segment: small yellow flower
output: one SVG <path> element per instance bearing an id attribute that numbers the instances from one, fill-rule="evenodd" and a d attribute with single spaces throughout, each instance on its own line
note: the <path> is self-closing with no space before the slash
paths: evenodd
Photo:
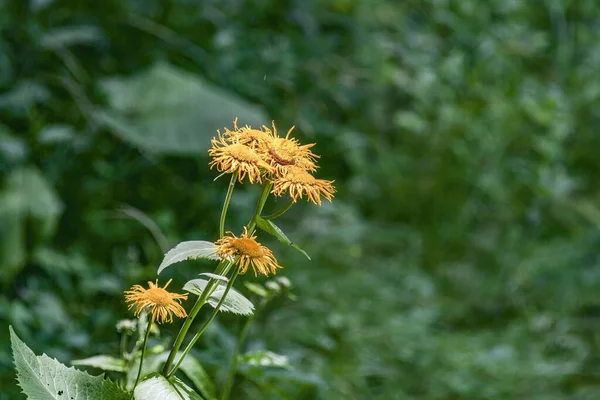
<path id="1" fill-rule="evenodd" d="M 286 174 L 278 177 L 274 180 L 272 193 L 277 196 L 281 196 L 285 193 L 288 192 L 294 202 L 305 194 L 309 200 L 318 205 L 322 205 L 321 195 L 331 202 L 332 198 L 334 197 L 335 189 L 332 181 L 317 179 L 303 168 L 296 166 L 292 166 L 287 168 Z"/>
<path id="2" fill-rule="evenodd" d="M 169 322 L 173 322 L 172 314 L 180 318 L 187 317 L 185 309 L 180 305 L 181 301 L 187 299 L 188 294 L 180 295 L 182 294 L 171 293 L 166 290 L 167 286 L 171 283 L 172 279 L 168 281 L 166 285 L 162 288 L 158 286 L 158 278 L 155 283 L 148 281 L 149 289 L 146 289 L 139 285 L 134 285 L 129 291 L 125 291 L 125 298 L 127 303 L 131 303 L 128 308 L 129 310 L 136 306 L 135 315 L 137 316 L 147 307 L 151 308 L 152 321 L 160 323 Z"/>
<path id="3" fill-rule="evenodd" d="M 316 171 L 316 159 L 320 157 L 312 153 L 311 149 L 315 144 L 300 145 L 298 141 L 294 138 L 289 137 L 294 128 L 293 126 L 287 133 L 285 137 L 279 137 L 273 121 L 273 130 L 271 140 L 262 142 L 259 149 L 275 172 L 277 176 L 285 175 L 288 168 L 294 166 L 301 168 L 308 171 Z M 263 126 L 263 130 L 270 132 L 269 129 Z"/>
<path id="4" fill-rule="evenodd" d="M 217 250 L 218 254 L 223 258 L 235 257 L 239 270 L 239 274 L 244 274 L 251 265 L 256 276 L 258 272 L 266 276 L 270 273 L 275 274 L 278 267 L 282 268 L 278 263 L 270 249 L 262 245 L 255 240 L 257 236 L 249 236 L 246 226 L 244 232 L 239 238 L 229 231 L 226 236 L 216 241 Z"/>
<path id="5" fill-rule="evenodd" d="M 262 169 L 270 173 L 272 169 L 254 149 L 239 142 L 230 143 L 227 138 L 219 134 L 218 138 L 212 138 L 212 147 L 208 152 L 213 159 L 209 165 L 211 168 L 216 166 L 219 172 L 233 173 L 237 171 L 239 180 L 241 183 L 247 174 L 250 183 L 258 182 L 262 184 Z"/>

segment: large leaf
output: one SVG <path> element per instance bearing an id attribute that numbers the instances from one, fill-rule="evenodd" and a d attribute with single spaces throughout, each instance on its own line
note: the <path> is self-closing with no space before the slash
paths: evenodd
<path id="1" fill-rule="evenodd" d="M 22 215 L 35 219 L 37 231 L 44 237 L 52 235 L 57 227 L 59 217 L 63 210 L 63 206 L 59 198 L 54 190 L 43 174 L 36 168 L 32 166 L 28 166 L 13 171 L 7 180 L 6 191 L 13 194 L 18 197 L 21 205 Z"/>
<path id="2" fill-rule="evenodd" d="M 220 308 L 220 311 L 232 312 L 232 313 L 244 315 L 249 315 L 253 314 L 254 308 L 253 303 L 232 287 Z M 196 279 L 188 281 L 184 286 L 183 290 L 187 291 L 200 296 L 205 289 L 208 281 L 203 279 Z M 213 307 L 216 307 L 225 292 L 226 285 L 222 283 L 213 291 L 207 302 Z"/>
<path id="3" fill-rule="evenodd" d="M 297 245 L 291 241 L 279 227 L 271 221 L 258 217 L 256 221 L 258 227 L 262 230 L 276 237 L 279 241 L 288 245 L 292 247 L 300 252 L 304 255 L 310 260 L 310 256 L 302 249 Z"/>
<path id="4" fill-rule="evenodd" d="M 5 190 L 0 195 L 0 266 L 0 280 L 8 282 L 23 268 L 27 260 L 26 242 L 33 248 L 55 233 L 62 210 L 62 205 L 54 190 L 36 167 L 25 167 L 13 170 L 6 180 Z M 25 230 L 27 221 L 32 229 Z"/>
<path id="5" fill-rule="evenodd" d="M 177 378 L 173 377 L 168 380 L 163 375 L 156 375 L 140 383 L 136 388 L 134 392 L 134 400 L 204 400 L 199 395 Z"/>
<path id="6" fill-rule="evenodd" d="M 124 360 L 115 358 L 107 355 L 97 355 L 85 359 L 75 360 L 71 362 L 72 365 L 76 365 L 89 366 L 101 369 L 106 371 L 127 372 L 126 366 Z"/>
<path id="7" fill-rule="evenodd" d="M 187 155 L 196 155 L 205 153 L 216 130 L 231 125 L 234 118 L 238 117 L 241 124 L 261 125 L 268 121 L 262 110 L 225 91 L 209 85 L 196 75 L 178 69 L 166 63 L 157 63 L 148 70 L 129 78 L 115 77 L 105 79 L 101 84 L 108 97 L 110 109 L 96 112 L 97 118 L 104 123 L 118 136 L 137 147 L 155 153 Z"/>
<path id="8" fill-rule="evenodd" d="M 129 395 L 113 382 L 100 376 L 91 376 L 85 372 L 70 368 L 45 355 L 37 356 L 20 340 L 11 327 L 10 332 L 13 354 L 17 372 L 17 379 L 24 393 L 28 396 L 28 400 L 114 400 L 129 400 Z"/>
<path id="9" fill-rule="evenodd" d="M 187 241 L 179 243 L 175 248 L 168 251 L 158 269 L 158 274 L 160 274 L 164 269 L 173 264 L 179 262 L 191 259 L 197 259 L 204 258 L 202 259 L 221 260 L 216 250 L 216 247 L 214 243 L 206 241 Z"/>

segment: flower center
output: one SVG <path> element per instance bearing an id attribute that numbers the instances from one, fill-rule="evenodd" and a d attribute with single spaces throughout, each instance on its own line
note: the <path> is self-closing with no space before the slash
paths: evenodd
<path id="1" fill-rule="evenodd" d="M 244 145 L 239 143 L 228 145 L 225 150 L 230 154 L 230 156 L 242 162 L 253 163 L 259 163 L 261 160 L 260 156 L 251 149 Z"/>
<path id="2" fill-rule="evenodd" d="M 248 256 L 252 258 L 259 258 L 264 256 L 264 253 L 259 244 L 255 240 L 246 238 L 238 238 L 231 243 L 231 246 L 235 248 L 238 252 L 244 255 Z"/>
<path id="3" fill-rule="evenodd" d="M 153 303 L 162 306 L 168 306 L 171 302 L 171 298 L 169 292 L 162 288 L 154 287 L 156 288 L 151 288 L 146 291 L 146 297 Z"/>

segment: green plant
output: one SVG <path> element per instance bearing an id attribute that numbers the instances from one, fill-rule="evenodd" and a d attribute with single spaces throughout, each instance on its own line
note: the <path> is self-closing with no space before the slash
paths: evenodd
<path id="1" fill-rule="evenodd" d="M 332 182 L 315 178 L 312 174 L 316 171 L 316 157 L 311 150 L 312 145 L 302 145 L 290 136 L 292 127 L 284 138 L 279 136 L 274 123 L 272 131 L 264 125 L 260 131 L 247 126 L 238 128 L 236 119 L 233 131 L 228 129 L 213 140 L 209 154 L 213 159 L 210 166 L 231 177 L 221 214 L 219 225 L 220 238 L 215 242 L 197 240 L 182 242 L 167 252 L 158 270 L 159 274 L 175 263 L 191 259 L 206 259 L 219 261 L 213 272 L 200 273 L 208 279 L 192 279 L 183 286 L 183 290 L 199 297 L 188 314 L 181 304 L 189 296 L 166 291 L 171 280 L 163 287 L 150 281 L 148 290 L 137 284 L 124 294 L 141 322 L 123 321 L 116 325 L 122 336 L 120 359 L 100 354 L 74 363 L 125 374 L 120 384 L 71 369 L 46 356 L 36 357 L 11 329 L 11 337 L 19 384 L 29 399 L 56 398 L 64 395 L 73 400 L 110 398 L 119 399 L 215 399 L 214 385 L 190 351 L 220 311 L 249 316 L 255 313 L 254 305 L 233 287 L 236 278 L 251 269 L 255 276 L 275 274 L 281 267 L 270 249 L 256 241 L 255 231 L 259 229 L 274 236 L 280 241 L 306 253 L 291 242 L 272 221 L 287 212 L 296 201 L 304 197 L 320 206 L 322 196 L 331 201 L 335 191 Z M 254 212 L 239 237 L 225 230 L 227 213 L 236 183 L 246 181 L 262 184 Z M 259 355 L 240 355 L 252 319 L 249 318 L 238 339 L 229 373 L 220 400 L 229 400 L 240 357 L 255 366 L 287 366 L 281 357 L 269 352 Z M 156 324 L 173 323 L 173 317 L 186 318 L 170 349 L 166 352 L 160 345 L 147 353 L 148 342 Z M 282 279 L 265 284 L 265 288 L 255 284 L 247 286 L 262 298 L 259 308 L 263 308 L 276 292 L 289 285 Z M 215 308 L 181 352 L 181 347 L 201 309 L 207 304 Z M 263 210 L 271 193 L 276 196 L 289 196 L 289 200 L 283 207 L 265 216 Z M 192 389 L 175 374 L 180 368 L 195 385 L 196 390 Z M 132 350 L 128 350 L 127 339 L 135 329 L 139 333 Z"/>

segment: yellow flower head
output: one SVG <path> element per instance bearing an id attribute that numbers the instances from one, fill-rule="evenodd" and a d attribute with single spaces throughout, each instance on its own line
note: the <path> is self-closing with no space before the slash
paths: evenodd
<path id="1" fill-rule="evenodd" d="M 277 268 L 282 268 L 278 263 L 270 249 L 262 245 L 255 240 L 257 236 L 249 236 L 246 226 L 244 232 L 239 238 L 229 231 L 226 236 L 216 241 L 217 250 L 218 254 L 223 258 L 235 257 L 239 270 L 239 274 L 244 274 L 251 265 L 256 276 L 257 272 L 267 276 L 271 273 L 275 275 Z"/>
<path id="2" fill-rule="evenodd" d="M 290 138 L 290 134 L 294 128 L 293 126 L 287 133 L 285 137 L 278 137 L 276 128 L 273 122 L 273 131 L 271 140 L 263 142 L 259 149 L 275 172 L 278 177 L 286 174 L 288 168 L 294 166 L 309 171 L 316 171 L 316 159 L 320 157 L 310 150 L 315 144 L 300 145 L 298 141 L 294 138 Z M 263 130 L 270 132 L 268 128 L 263 126 Z"/>
<path id="3" fill-rule="evenodd" d="M 257 182 L 262 183 L 262 169 L 270 173 L 272 169 L 254 149 L 238 141 L 232 142 L 219 133 L 218 138 L 212 138 L 212 147 L 208 152 L 213 159 L 209 165 L 211 168 L 216 166 L 219 172 L 233 173 L 238 172 L 238 181 L 242 182 L 246 175 L 251 183 Z"/>
<path id="4" fill-rule="evenodd" d="M 332 181 L 317 179 L 303 168 L 296 166 L 292 166 L 287 169 L 286 175 L 277 177 L 274 181 L 272 193 L 277 196 L 282 196 L 287 191 L 294 202 L 305 194 L 309 200 L 318 205 L 322 205 L 321 195 L 331 202 L 332 198 L 334 197 L 335 189 Z"/>
<path id="5" fill-rule="evenodd" d="M 239 128 L 237 124 L 237 117 L 234 121 L 234 132 L 227 129 L 225 131 L 226 139 L 231 143 L 240 143 L 248 146 L 254 149 L 267 144 L 271 141 L 273 137 L 271 131 L 264 126 L 262 130 L 254 129 L 247 125 L 244 127 Z"/>
<path id="6" fill-rule="evenodd" d="M 158 286 L 158 278 L 155 283 L 148 281 L 149 289 L 146 289 L 139 285 L 134 285 L 129 291 L 125 291 L 125 298 L 127 303 L 131 303 L 128 308 L 129 310 L 136 306 L 135 315 L 138 316 L 146 308 L 151 308 L 152 321 L 160 323 L 169 322 L 173 321 L 172 315 L 182 318 L 187 316 L 185 309 L 180 305 L 181 301 L 187 299 L 187 294 L 181 295 L 182 294 L 171 293 L 166 290 L 167 286 L 171 283 L 172 279 L 168 281 L 166 285 L 162 288 Z"/>

